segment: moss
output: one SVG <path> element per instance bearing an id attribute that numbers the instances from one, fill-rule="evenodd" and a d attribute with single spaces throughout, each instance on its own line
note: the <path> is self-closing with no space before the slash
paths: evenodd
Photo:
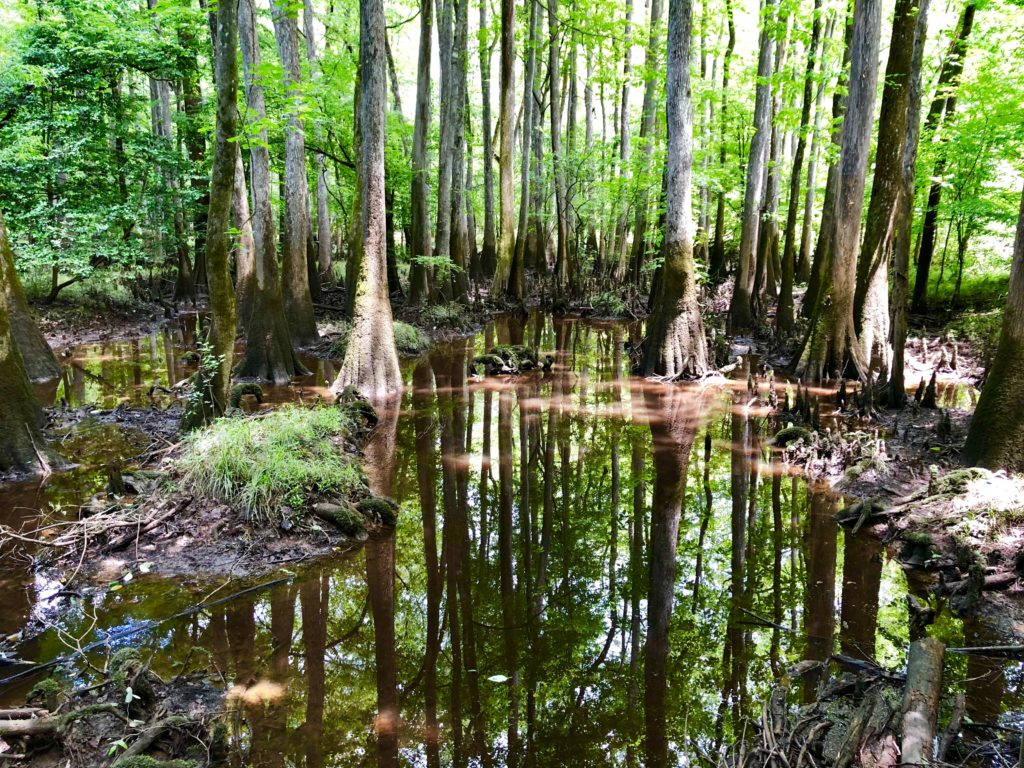
<path id="1" fill-rule="evenodd" d="M 428 343 L 424 334 L 416 327 L 400 321 L 396 321 L 393 327 L 395 342 L 399 354 L 409 356 L 417 356 L 423 353 L 427 349 Z"/>
<path id="2" fill-rule="evenodd" d="M 71 682 L 60 676 L 51 676 L 36 683 L 29 692 L 26 701 L 32 705 L 40 705 L 52 711 L 56 709 L 58 705 L 72 689 Z"/>
<path id="3" fill-rule="evenodd" d="M 394 526 L 397 522 L 398 504 L 390 499 L 382 497 L 371 497 L 360 501 L 357 505 L 357 509 L 369 519 L 387 526 Z"/>
<path id="4" fill-rule="evenodd" d="M 485 374 L 491 376 L 500 374 L 505 367 L 505 363 L 499 356 L 491 354 L 481 355 L 474 357 L 469 367 L 473 373 L 479 373 L 479 366 L 483 366 Z"/>
<path id="5" fill-rule="evenodd" d="M 365 532 L 366 528 L 364 517 L 347 505 L 340 505 L 328 503 L 320 503 L 313 506 L 314 514 L 336 526 L 341 532 L 349 536 L 356 536 Z"/>
<path id="6" fill-rule="evenodd" d="M 929 490 L 930 495 L 951 494 L 960 494 L 967 490 L 968 485 L 972 482 L 989 476 L 986 470 L 972 467 L 952 471 L 941 477 L 937 477 L 931 482 Z"/>
<path id="7" fill-rule="evenodd" d="M 240 408 L 242 399 L 245 395 L 250 395 L 254 396 L 257 403 L 263 403 L 263 392 L 262 388 L 259 384 L 252 382 L 233 385 L 229 395 L 229 404 L 231 408 Z"/>
<path id="8" fill-rule="evenodd" d="M 286 406 L 258 418 L 219 420 L 209 428 L 189 437 L 176 466 L 183 471 L 182 484 L 198 496 L 223 502 L 241 511 L 253 522 L 265 523 L 276 522 L 285 506 L 297 511 L 305 509 L 314 497 L 360 498 L 368 493 L 366 479 L 354 458 L 335 443 L 348 439 L 357 428 L 352 414 L 348 408 L 323 407 L 311 408 Z"/>
<path id="9" fill-rule="evenodd" d="M 364 430 L 372 429 L 379 422 L 379 417 L 371 404 L 354 385 L 348 385 L 336 396 L 336 402 L 352 421 L 353 424 Z"/>
<path id="10" fill-rule="evenodd" d="M 536 351 L 524 345 L 496 345 L 489 350 L 488 355 L 498 358 L 511 369 L 524 371 L 536 368 L 538 363 L 538 356 Z"/>
<path id="11" fill-rule="evenodd" d="M 801 439 L 804 443 L 810 443 L 811 439 L 811 434 L 810 430 L 798 426 L 790 425 L 778 431 L 773 438 L 774 445 L 784 447 Z"/>
<path id="12" fill-rule="evenodd" d="M 160 760 L 147 756 L 131 756 L 114 762 L 111 768 L 198 768 L 198 762 L 190 760 L 179 759 L 167 760 Z"/>

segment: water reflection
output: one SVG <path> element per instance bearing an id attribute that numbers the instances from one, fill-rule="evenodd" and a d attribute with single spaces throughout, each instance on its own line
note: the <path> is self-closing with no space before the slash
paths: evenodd
<path id="1" fill-rule="evenodd" d="M 400 521 L 395 534 L 370 540 L 365 548 L 298 575 L 296 581 L 166 626 L 139 641 L 153 647 L 156 672 L 171 675 L 208 664 L 217 683 L 261 691 L 263 698 L 241 706 L 232 759 L 235 765 L 487 766 L 676 765 L 684 760 L 708 764 L 757 717 L 775 674 L 801 660 L 826 660 L 834 653 L 898 664 L 907 639 L 904 574 L 871 535 L 843 533 L 832 518 L 843 501 L 793 475 L 767 443 L 775 427 L 738 377 L 738 388 L 663 387 L 628 376 L 622 343 L 639 332 L 635 326 L 591 324 L 537 315 L 496 323 L 475 338 L 455 341 L 406 366 L 407 393 L 384 410 L 364 460 L 374 488 L 400 502 Z M 170 614 L 197 601 L 196 594 L 180 585 L 143 579 L 118 592 L 88 596 L 55 621 L 78 636 L 92 624 L 106 628 Z M 1018 704 L 1018 667 L 971 659 L 958 671 L 971 717 L 995 722 Z M 554 371 L 509 379 L 477 380 L 467 375 L 468 362 L 494 344 L 525 340 L 557 356 Z M 167 360 L 168 336 L 119 350 L 116 364 L 137 366 L 126 387 L 147 387 L 155 342 L 164 381 L 181 374 Z M 5 629 L 19 626 L 40 607 L 38 593 L 23 567 L 16 595 Z M 63 650 L 55 632 L 43 632 L 21 655 L 48 659 Z M 957 625 L 964 646 L 979 641 L 981 628 Z M 812 696 L 821 677 L 812 673 L 796 698 Z M 115 394 L 97 385 L 82 395 L 100 401 Z M 175 361 L 187 343 L 169 338 Z"/>

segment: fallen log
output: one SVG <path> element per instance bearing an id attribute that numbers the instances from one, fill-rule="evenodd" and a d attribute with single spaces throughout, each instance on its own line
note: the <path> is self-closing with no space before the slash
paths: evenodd
<path id="1" fill-rule="evenodd" d="M 14 720 L 36 718 L 46 716 L 50 714 L 49 710 L 42 708 L 33 708 L 28 708 L 0 709 L 0 720 Z"/>
<path id="2" fill-rule="evenodd" d="M 903 703 L 902 742 L 902 765 L 924 765 L 933 762 L 935 733 L 943 671 L 944 644 L 936 638 L 925 637 L 911 643 L 908 655 L 907 680 Z"/>
<path id="3" fill-rule="evenodd" d="M 962 647 L 954 648 L 948 648 L 947 652 L 967 655 L 984 656 L 1006 658 L 1024 658 L 1024 645 L 995 645 L 991 646 Z"/>

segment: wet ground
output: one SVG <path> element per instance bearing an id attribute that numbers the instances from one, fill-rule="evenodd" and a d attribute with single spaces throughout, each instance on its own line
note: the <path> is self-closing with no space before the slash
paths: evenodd
<path id="1" fill-rule="evenodd" d="M 86 682 L 109 650 L 134 644 L 152 653 L 154 669 L 166 679 L 187 670 L 208 668 L 217 685 L 281 684 L 234 739 L 235 762 L 248 765 L 595 765 L 644 763 L 644 736 L 682 765 L 710 759 L 755 717 L 777 673 L 801 659 L 824 659 L 834 652 L 898 668 L 908 639 L 906 594 L 923 589 L 868 532 L 848 536 L 832 519 L 845 502 L 824 487 L 810 487 L 767 446 L 775 425 L 752 403 L 742 374 L 734 387 L 657 386 L 630 376 L 623 342 L 640 334 L 637 326 L 555 319 L 539 314 L 524 322 L 500 319 L 473 338 L 446 343 L 419 360 L 403 362 L 407 388 L 399 406 L 386 412 L 365 453 L 374 490 L 394 497 L 402 506 L 396 533 L 317 567 L 282 574 L 293 579 L 195 613 L 187 609 L 249 585 L 113 574 L 108 583 L 79 597 L 61 595 L 63 579 L 48 581 L 33 573 L 28 551 L 7 549 L 0 560 L 0 633 L 26 633 L 13 647 L 20 660 L 42 662 L 67 654 L 66 674 Z M 164 327 L 144 339 L 69 349 L 65 378 L 40 396 L 66 408 L 98 412 L 67 433 L 62 449 L 80 468 L 36 484 L 0 488 L 0 524 L 36 527 L 72 514 L 106 483 L 106 463 L 140 454 L 160 442 L 149 429 L 124 430 L 103 420 L 117 406 L 168 408 L 174 405 L 174 385 L 190 375 L 194 319 Z M 1018 662 L 950 655 L 946 675 L 947 693 L 964 693 L 969 726 L 980 745 L 998 727 L 1019 729 L 1024 711 L 1024 671 Z M 554 373 L 482 380 L 467 377 L 467 361 L 496 343 L 526 343 L 558 355 Z M 331 362 L 308 359 L 312 375 L 290 387 L 268 388 L 265 406 L 324 397 L 335 370 Z M 983 623 L 941 615 L 935 631 L 954 647 L 1001 643 Z M 0 686 L 0 705 L 19 701 L 35 680 L 30 676 Z M 0 663 L 0 678 L 26 669 Z M 793 696 L 812 695 L 813 679 Z"/>

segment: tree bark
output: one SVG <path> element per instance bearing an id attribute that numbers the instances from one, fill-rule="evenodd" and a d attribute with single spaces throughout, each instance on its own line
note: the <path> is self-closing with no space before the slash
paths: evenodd
<path id="1" fill-rule="evenodd" d="M 567 287 L 569 280 L 569 251 L 568 216 L 566 208 L 566 188 L 564 164 L 561 142 L 561 80 L 558 20 L 558 0 L 548 0 L 549 64 L 549 89 L 551 105 L 550 114 L 552 161 L 555 182 L 556 232 L 555 281 L 556 291 L 560 293 Z"/>
<path id="2" fill-rule="evenodd" d="M 646 375 L 656 374 L 672 377 L 703 375 L 709 368 L 708 354 L 698 300 L 693 253 L 692 186 L 692 114 L 690 88 L 690 40 L 692 29 L 692 0 L 671 0 L 669 9 L 666 108 L 668 129 L 666 167 L 667 184 L 665 233 L 663 243 L 664 266 L 659 295 L 651 321 L 651 329 L 646 344 L 643 368 Z"/>
<path id="3" fill-rule="evenodd" d="M 507 297 L 520 301 L 523 295 L 522 266 L 513 269 L 515 238 L 513 218 L 513 171 L 512 166 L 514 117 L 515 112 L 514 77 L 515 53 L 515 0 L 501 0 L 501 61 L 500 84 L 501 100 L 499 162 L 499 225 L 498 260 L 491 291 L 494 297 Z"/>
<path id="4" fill-rule="evenodd" d="M 759 211 L 764 188 L 765 172 L 771 133 L 771 80 L 773 59 L 771 27 L 774 16 L 775 0 L 765 0 L 762 12 L 759 54 L 754 112 L 754 134 L 751 140 L 747 167 L 738 271 L 730 307 L 730 330 L 735 333 L 751 328 L 754 320 L 752 303 L 756 266 L 755 262 L 759 228 Z"/>
<path id="5" fill-rule="evenodd" d="M 306 168 L 304 122 L 301 116 L 303 96 L 297 20 L 296 13 L 289 0 L 272 0 L 272 16 L 279 55 L 282 63 L 283 81 L 288 103 L 288 120 L 285 132 L 285 188 L 282 262 L 283 268 L 282 296 L 289 329 L 293 343 L 299 346 L 311 344 L 319 338 L 314 314 L 307 262 L 307 238 L 309 230 L 309 195 Z"/>
<path id="6" fill-rule="evenodd" d="M 450 254 L 453 265 L 451 273 L 451 295 L 454 300 L 464 304 L 469 304 L 469 245 L 465 182 L 466 174 L 466 117 L 468 73 L 468 0 L 450 0 L 454 6 L 454 22 L 453 54 L 450 69 L 450 101 L 449 118 L 451 125 L 451 172 L 450 209 L 447 213 L 450 217 Z"/>
<path id="7" fill-rule="evenodd" d="M 724 176 L 727 159 L 726 142 L 728 95 L 731 61 L 736 39 L 735 25 L 731 0 L 725 0 L 725 7 L 728 36 L 726 48 L 723 57 L 723 71 L 721 103 L 719 119 L 719 161 L 720 173 Z M 711 249 L 709 271 L 712 279 L 717 280 L 724 278 L 726 271 L 726 265 L 724 239 L 725 217 L 725 189 L 720 189 L 717 196 L 715 230 L 713 245 Z"/>
<path id="8" fill-rule="evenodd" d="M 209 379 L 200 378 L 197 391 L 187 406 L 182 418 L 182 430 L 192 429 L 223 414 L 227 406 L 236 324 L 236 306 L 230 271 L 228 242 L 231 205 L 233 196 L 237 150 L 233 140 L 237 133 L 237 115 L 236 96 L 238 88 L 237 50 L 238 46 L 238 3 L 222 1 L 217 8 L 217 43 L 214 56 L 217 93 L 216 132 L 211 175 L 206 248 L 211 317 L 209 339 L 210 354 L 216 357 L 216 367 Z"/>
<path id="9" fill-rule="evenodd" d="M 20 351 L 25 372 L 31 381 L 44 381 L 58 378 L 63 370 L 40 330 L 31 313 L 25 293 L 16 270 L 13 253 L 3 223 L 0 216 L 0 287 L 5 296 L 8 319 L 14 341 Z"/>
<path id="10" fill-rule="evenodd" d="M 533 97 L 536 78 L 536 49 L 539 8 L 538 0 L 530 0 L 530 16 L 524 76 L 524 91 L 521 166 L 520 189 L 520 205 L 518 219 L 518 233 L 516 237 L 514 259 L 518 270 L 526 263 L 528 243 L 530 236 L 529 228 L 530 202 L 532 198 L 531 183 L 531 151 L 536 120 L 537 106 Z"/>
<path id="11" fill-rule="evenodd" d="M 237 376 L 255 378 L 276 383 L 287 383 L 293 376 L 306 372 L 295 354 L 283 299 L 281 280 L 278 269 L 274 214 L 271 200 L 270 160 L 266 122 L 265 92 L 259 78 L 261 64 L 258 37 L 258 27 L 253 0 L 239 0 L 239 34 L 242 52 L 245 97 L 248 109 L 259 127 L 254 139 L 249 145 L 252 212 L 252 250 L 247 259 L 251 264 L 251 277 L 239 272 L 239 306 L 242 311 L 240 321 L 245 330 L 246 344 L 245 354 L 234 372 Z"/>
<path id="12" fill-rule="evenodd" d="M 316 248 L 318 269 L 321 276 L 329 276 L 331 272 L 332 250 L 332 233 L 327 182 L 326 156 L 320 150 L 314 154 L 316 166 Z M 304 0 L 304 33 L 307 57 L 312 79 L 314 70 L 317 66 L 318 57 L 315 32 L 315 17 L 312 0 Z M 315 137 L 319 148 L 323 146 L 324 140 L 321 129 L 317 128 Z"/>
<path id="13" fill-rule="evenodd" d="M 836 206 L 835 238 L 831 270 L 831 302 L 823 316 L 818 312 L 812 318 L 801 367 L 815 380 L 845 375 L 848 363 L 858 379 L 866 380 L 869 366 L 863 357 L 857 337 L 853 312 L 856 268 L 868 157 L 873 121 L 881 22 L 880 0 L 860 0 L 855 7 L 852 29 L 848 106 L 843 124 Z"/>
<path id="14" fill-rule="evenodd" d="M 411 262 L 409 276 L 409 293 L 408 302 L 410 306 L 420 306 L 429 296 L 428 271 L 423 259 L 429 259 L 432 254 L 430 230 L 429 199 L 429 165 L 427 153 L 431 119 L 431 60 L 433 0 L 420 0 L 420 38 L 417 71 L 417 85 L 412 154 L 412 176 L 410 197 L 412 241 L 410 245 Z"/>
<path id="15" fill-rule="evenodd" d="M 1023 195 L 1017 226 L 1009 288 L 998 348 L 974 413 L 964 449 L 964 457 L 968 463 L 996 469 L 1001 468 L 1014 471 L 1024 471 L 1024 197 Z"/>
<path id="16" fill-rule="evenodd" d="M 494 209 L 493 141 L 492 128 L 491 103 L 491 47 L 486 35 L 489 25 L 487 13 L 488 0 L 480 0 L 479 6 L 480 20 L 479 56 L 480 62 L 482 113 L 483 161 L 484 187 L 484 209 L 485 213 L 482 258 L 482 276 L 489 279 L 493 276 L 496 264 L 495 214 Z"/>
<path id="17" fill-rule="evenodd" d="M 895 228 L 905 188 L 902 182 L 904 156 L 907 142 L 913 57 L 920 10 L 918 0 L 897 0 L 879 117 L 879 128 L 875 156 L 875 167 L 863 243 L 857 265 L 857 278 L 853 308 L 855 324 L 864 359 L 869 365 L 876 361 L 880 368 L 888 370 L 891 357 L 889 342 L 889 304 L 888 285 L 889 265 L 896 234 Z"/>
<path id="18" fill-rule="evenodd" d="M 388 292 L 386 271 L 384 163 L 386 92 L 385 47 L 385 24 L 383 0 L 363 0 L 360 4 L 360 76 L 362 87 L 360 118 L 362 135 L 360 165 L 362 254 L 356 290 L 352 325 L 345 357 L 332 389 L 338 394 L 351 384 L 368 397 L 381 397 L 400 390 L 402 383 L 393 333 L 393 320 Z"/>
<path id="19" fill-rule="evenodd" d="M 932 764 L 934 757 L 934 744 L 939 704 L 942 691 L 943 665 L 945 647 L 943 642 L 935 638 L 925 637 L 910 644 L 908 656 L 907 679 L 903 703 L 901 765 L 912 766 Z"/>

